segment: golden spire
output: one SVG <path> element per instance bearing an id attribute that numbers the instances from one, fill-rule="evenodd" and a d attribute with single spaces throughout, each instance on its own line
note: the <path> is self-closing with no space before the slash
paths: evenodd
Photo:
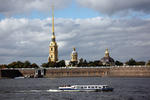
<path id="1" fill-rule="evenodd" d="M 105 55 L 105 57 L 109 57 L 109 53 L 108 48 L 106 48 Z"/>
<path id="2" fill-rule="evenodd" d="M 74 52 L 75 51 L 75 47 L 73 47 Z"/>
<path id="3" fill-rule="evenodd" d="M 52 33 L 54 33 L 54 5 L 52 5 Z"/>

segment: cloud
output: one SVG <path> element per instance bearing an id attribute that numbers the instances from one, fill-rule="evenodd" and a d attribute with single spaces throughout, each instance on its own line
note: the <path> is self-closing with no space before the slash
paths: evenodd
<path id="1" fill-rule="evenodd" d="M 130 13 L 130 14 L 132 13 L 133 15 L 133 12 L 143 13 L 150 14 L 150 0 L 77 0 L 78 3 L 82 6 L 89 8 L 91 8 L 99 12 L 107 15 L 111 15 L 118 14 L 125 15 Z"/>
<path id="2" fill-rule="evenodd" d="M 111 57 L 117 60 L 125 61 L 131 58 L 138 60 L 150 60 L 149 50 L 150 52 L 150 32 L 149 28 L 150 24 L 150 19 L 112 19 L 108 18 L 94 17 L 96 18 L 79 19 L 57 18 L 55 21 L 55 29 L 56 39 L 58 43 L 59 49 L 59 60 L 63 59 L 66 60 L 70 59 L 70 53 L 72 52 L 72 48 L 75 46 L 80 58 L 84 58 L 88 60 L 99 60 L 104 56 L 104 52 L 107 47 L 110 52 Z M 49 44 L 51 40 L 51 22 L 51 18 L 43 19 L 44 20 L 38 19 L 28 19 L 22 18 L 18 19 L 14 18 L 5 18 L 0 21 L 0 64 L 9 63 L 13 61 L 20 60 L 24 61 L 27 60 L 40 64 L 47 61 L 48 56 Z"/>
<path id="3" fill-rule="evenodd" d="M 0 13 L 5 15 L 8 16 L 17 14 L 21 14 L 28 13 L 34 10 L 47 12 L 48 10 L 48 13 L 51 9 L 51 6 L 52 4 L 55 5 L 55 8 L 60 9 L 64 8 L 68 5 L 70 4 L 71 0 L 0 0 Z"/>

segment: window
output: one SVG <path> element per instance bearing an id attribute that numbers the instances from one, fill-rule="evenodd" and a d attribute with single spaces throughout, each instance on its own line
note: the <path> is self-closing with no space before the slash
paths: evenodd
<path id="1" fill-rule="evenodd" d="M 53 51 L 53 48 L 51 48 L 51 51 Z"/>
<path id="2" fill-rule="evenodd" d="M 53 58 L 53 55 L 51 55 L 51 58 Z"/>

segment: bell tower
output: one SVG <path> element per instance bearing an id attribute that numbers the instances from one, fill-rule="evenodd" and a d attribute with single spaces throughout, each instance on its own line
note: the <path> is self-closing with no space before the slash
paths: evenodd
<path id="1" fill-rule="evenodd" d="M 52 34 L 51 41 L 49 45 L 49 53 L 48 62 L 54 62 L 58 61 L 58 46 L 56 42 L 56 39 L 54 29 L 54 6 L 52 6 Z"/>

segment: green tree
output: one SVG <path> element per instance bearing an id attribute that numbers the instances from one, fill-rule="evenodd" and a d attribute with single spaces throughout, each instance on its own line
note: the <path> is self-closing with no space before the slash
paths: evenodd
<path id="1" fill-rule="evenodd" d="M 0 69 L 6 68 L 9 67 L 5 64 L 1 64 L 3 65 L 0 65 Z"/>
<path id="2" fill-rule="evenodd" d="M 83 62 L 83 65 L 81 66 L 86 67 L 88 66 L 87 60 L 86 62 L 86 58 Z"/>
<path id="3" fill-rule="evenodd" d="M 74 61 L 70 61 L 69 65 L 72 66 L 77 66 L 77 62 Z"/>
<path id="4" fill-rule="evenodd" d="M 149 60 L 146 65 L 149 66 L 150 66 L 150 60 Z"/>
<path id="5" fill-rule="evenodd" d="M 132 58 L 130 60 L 125 63 L 128 65 L 132 65 L 130 66 L 135 65 L 136 65 L 136 61 Z"/>
<path id="6" fill-rule="evenodd" d="M 39 66 L 35 63 L 34 63 L 30 65 L 32 66 L 30 67 L 34 68 L 38 68 Z"/>
<path id="7" fill-rule="evenodd" d="M 23 67 L 24 68 L 30 68 L 31 67 L 31 63 L 29 61 L 25 61 Z"/>
<path id="8" fill-rule="evenodd" d="M 83 66 L 83 58 L 82 58 L 80 59 L 79 60 L 78 66 L 80 66 L 78 67 Z"/>
<path id="9" fill-rule="evenodd" d="M 48 63 L 43 63 L 41 66 L 45 68 L 49 67 L 48 66 Z"/>
<path id="10" fill-rule="evenodd" d="M 17 64 L 17 62 L 13 62 L 9 64 L 8 63 L 8 68 L 15 68 L 15 67 Z"/>
<path id="11" fill-rule="evenodd" d="M 57 63 L 57 67 L 65 67 L 66 65 L 65 66 L 65 62 L 66 61 L 62 60 Z"/>
<path id="12" fill-rule="evenodd" d="M 124 65 L 123 64 L 123 63 L 119 61 L 115 61 L 115 65 L 120 66 Z"/>
<path id="13" fill-rule="evenodd" d="M 136 62 L 136 65 L 145 65 L 146 62 L 142 61 L 138 61 L 140 62 Z"/>
<path id="14" fill-rule="evenodd" d="M 16 68 L 22 68 L 24 64 L 23 62 L 19 61 L 17 61 L 15 67 Z"/>

